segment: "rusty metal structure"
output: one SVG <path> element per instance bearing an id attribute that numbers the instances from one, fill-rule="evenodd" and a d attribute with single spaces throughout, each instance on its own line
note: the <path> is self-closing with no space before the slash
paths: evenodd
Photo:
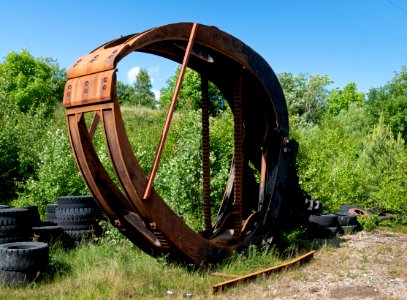
<path id="1" fill-rule="evenodd" d="M 68 80 L 64 93 L 64 101 L 71 144 L 80 170 L 87 185 L 98 204 L 105 212 L 110 222 L 142 250 L 153 256 L 164 254 L 175 260 L 193 263 L 202 266 L 214 263 L 250 245 L 273 241 L 282 230 L 302 222 L 307 212 L 306 197 L 300 188 L 295 170 L 296 143 L 288 139 L 289 129 L 286 102 L 277 77 L 264 59 L 248 46 L 236 38 L 214 27 L 193 23 L 175 23 L 147 30 L 143 32 L 122 37 L 106 43 L 76 61 L 67 72 Z M 205 231 L 196 233 L 172 210 L 154 189 L 154 181 L 186 67 L 196 70 L 201 76 L 202 86 L 203 199 Z M 156 155 L 151 174 L 144 174 L 130 146 L 122 118 L 116 90 L 116 68 L 119 61 L 134 51 L 148 53 L 163 57 L 182 64 L 175 90 Z M 221 207 L 216 217 L 211 216 L 209 148 L 208 80 L 215 84 L 228 102 L 234 117 L 234 156 Z M 111 160 L 119 185 L 108 175 L 91 142 L 99 122 L 103 129 Z M 94 114 L 93 122 L 88 125 L 85 119 L 85 114 Z M 261 176 L 256 182 L 253 166 Z"/>

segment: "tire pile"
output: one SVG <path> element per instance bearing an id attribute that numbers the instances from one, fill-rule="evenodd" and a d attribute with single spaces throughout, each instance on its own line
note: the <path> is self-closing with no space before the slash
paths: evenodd
<path id="1" fill-rule="evenodd" d="M 30 213 L 28 209 L 22 208 L 10 208 L 4 207 L 0 209 L 0 244 L 10 243 L 29 240 L 30 236 L 30 228 L 33 217 L 30 217 Z"/>
<path id="2" fill-rule="evenodd" d="M 309 215 L 308 232 L 309 238 L 316 238 L 323 239 L 332 238 L 340 234 L 345 235 L 354 233 L 360 229 L 357 219 L 357 215 L 353 213 L 348 213 L 350 212 L 342 210 L 336 213 L 326 213 L 318 215 Z"/>
<path id="3" fill-rule="evenodd" d="M 97 206 L 92 196 L 65 196 L 63 197 L 58 197 L 56 205 L 52 206 L 47 206 L 47 216 L 53 217 L 51 210 L 54 209 L 54 219 L 51 219 L 64 231 L 75 244 L 88 240 L 95 236 L 100 236 L 102 232 L 99 222 L 102 218 L 102 214 L 100 210 Z"/>
<path id="4" fill-rule="evenodd" d="M 102 219 L 102 215 L 91 196 L 68 196 L 66 197 L 57 197 L 57 203 L 47 205 L 47 220 L 41 222 L 37 206 L 30 206 L 19 208 L 10 208 L 6 205 L 0 205 L 0 281 L 10 286 L 24 286 L 30 283 L 41 272 L 47 269 L 49 261 L 49 246 L 47 245 L 59 241 L 63 247 L 69 248 L 79 244 L 81 241 L 88 241 L 95 236 L 99 236 L 103 233 L 98 221 Z"/>
<path id="5" fill-rule="evenodd" d="M 10 286 L 17 287 L 26 286 L 36 278 L 41 271 L 45 271 L 49 264 L 49 248 L 48 244 L 40 242 L 17 242 L 13 243 L 0 244 L 0 279 L 6 284 Z"/>

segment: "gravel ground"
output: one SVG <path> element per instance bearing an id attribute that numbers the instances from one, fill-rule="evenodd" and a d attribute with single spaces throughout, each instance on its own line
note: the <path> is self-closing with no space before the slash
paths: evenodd
<path id="1" fill-rule="evenodd" d="M 407 234 L 393 232 L 389 230 L 382 230 L 373 232 L 363 232 L 327 241 L 329 246 L 322 246 L 314 256 L 314 261 L 295 270 L 288 271 L 248 285 L 231 290 L 219 297 L 226 299 L 358 299 L 407 299 Z"/>

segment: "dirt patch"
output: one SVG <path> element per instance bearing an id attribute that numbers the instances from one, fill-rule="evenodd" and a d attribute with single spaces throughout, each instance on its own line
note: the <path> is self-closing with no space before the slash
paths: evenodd
<path id="1" fill-rule="evenodd" d="M 220 298 L 247 299 L 374 299 L 407 299 L 407 234 L 391 232 L 387 229 L 373 232 L 360 232 L 356 234 L 328 241 L 328 245 L 322 246 L 315 255 L 312 262 L 297 269 L 273 276 L 265 280 L 256 282 L 236 289 L 223 294 Z"/>
<path id="2" fill-rule="evenodd" d="M 351 297 L 361 298 L 372 297 L 376 297 L 380 294 L 378 290 L 375 288 L 371 286 L 353 286 L 351 287 L 339 287 L 335 288 L 330 291 L 330 297 L 333 299 L 343 299 Z"/>

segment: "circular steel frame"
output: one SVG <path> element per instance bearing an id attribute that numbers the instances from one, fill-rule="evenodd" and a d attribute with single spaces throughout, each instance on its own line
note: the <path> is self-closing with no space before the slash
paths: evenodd
<path id="1" fill-rule="evenodd" d="M 214 263 L 251 244 L 257 244 L 270 239 L 279 228 L 281 210 L 284 205 L 284 185 L 287 180 L 289 159 L 287 152 L 288 120 L 286 102 L 277 77 L 264 59 L 243 42 L 217 28 L 194 23 L 176 23 L 155 28 L 108 42 L 77 60 L 67 72 L 68 81 L 65 87 L 64 101 L 71 144 L 79 167 L 85 181 L 92 194 L 111 222 L 116 227 L 141 249 L 153 256 L 168 253 L 170 258 L 194 263 L 199 266 Z M 236 114 L 240 111 L 242 120 L 241 137 L 234 145 L 241 143 L 240 152 L 235 155 L 221 208 L 212 229 L 204 234 L 194 232 L 171 209 L 153 188 L 148 198 L 144 197 L 148 178 L 143 172 L 132 150 L 126 134 L 116 93 L 116 66 L 122 58 L 135 51 L 153 54 L 181 63 L 184 57 L 192 29 L 196 24 L 196 30 L 188 66 L 215 84 L 223 94 L 232 109 L 236 120 Z M 92 144 L 92 137 L 98 120 L 101 120 L 111 160 L 121 187 L 115 185 L 103 166 Z M 237 177 L 242 181 L 242 200 L 240 214 L 236 213 L 234 199 Z M 95 116 L 92 126 L 86 125 L 84 113 L 94 112 Z M 248 162 L 261 173 L 260 183 L 256 183 Z M 241 156 L 242 165 L 239 173 L 236 168 L 237 154 Z M 236 107 L 236 97 L 241 97 L 241 110 Z"/>

